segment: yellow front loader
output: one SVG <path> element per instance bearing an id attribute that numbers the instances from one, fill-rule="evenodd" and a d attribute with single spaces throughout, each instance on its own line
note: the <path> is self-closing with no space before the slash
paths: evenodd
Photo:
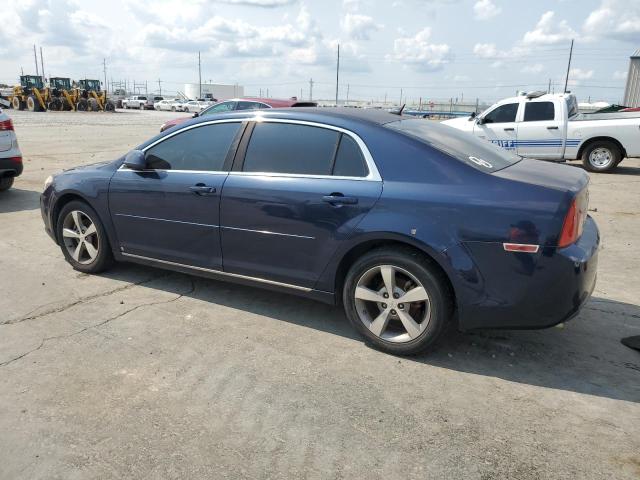
<path id="1" fill-rule="evenodd" d="M 12 107 L 17 110 L 24 110 L 25 108 L 30 111 L 46 111 L 48 102 L 50 101 L 50 96 L 49 89 L 44 87 L 42 76 L 24 75 L 20 77 L 20 85 L 16 85 L 13 89 L 13 94 L 11 100 Z"/>

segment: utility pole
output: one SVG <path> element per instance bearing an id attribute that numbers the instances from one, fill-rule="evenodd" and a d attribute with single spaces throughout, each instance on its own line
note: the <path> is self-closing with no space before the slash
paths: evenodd
<path id="1" fill-rule="evenodd" d="M 551 81 L 552 81 L 550 77 L 549 81 L 547 93 L 551 93 Z"/>
<path id="2" fill-rule="evenodd" d="M 399 105 L 401 108 L 402 104 L 403 90 L 403 89 L 404 88 L 400 88 L 400 100 Z"/>
<path id="3" fill-rule="evenodd" d="M 338 43 L 337 48 L 337 58 L 336 79 L 336 87 L 335 100 L 336 108 L 338 105 L 339 85 L 339 77 L 340 57 L 340 46 Z"/>
<path id="4" fill-rule="evenodd" d="M 159 79 L 158 78 L 159 92 L 160 97 L 162 94 L 161 80 Z"/>
<path id="5" fill-rule="evenodd" d="M 309 82 L 309 100 L 312 101 L 313 97 L 313 82 L 314 84 L 312 77 Z"/>
<path id="6" fill-rule="evenodd" d="M 347 85 L 346 103 L 347 105 L 349 101 L 349 94 L 350 88 L 350 84 Z"/>
<path id="7" fill-rule="evenodd" d="M 145 82 L 145 95 L 148 95 L 148 84 L 146 79 Z"/>
<path id="8" fill-rule="evenodd" d="M 103 58 L 103 66 L 104 80 L 105 90 L 105 94 L 108 93 L 107 75 L 106 62 L 106 58 Z"/>
<path id="9" fill-rule="evenodd" d="M 384 101 L 384 106 L 386 106 L 387 102 L 387 92 L 385 92 Z"/>
<path id="10" fill-rule="evenodd" d="M 43 60 L 43 52 L 42 47 L 40 47 L 40 52 L 41 68 L 43 80 L 44 83 L 45 74 Z"/>
<path id="11" fill-rule="evenodd" d="M 567 91 L 568 81 L 571 63 L 572 57 L 572 53 L 574 42 L 572 38 L 571 44 L 569 58 L 568 62 L 566 78 L 565 80 L 564 93 L 568 92 Z"/>
<path id="12" fill-rule="evenodd" d="M 33 47 L 34 51 L 34 57 L 36 69 L 36 76 L 39 76 L 39 72 L 38 65 L 36 49 L 36 46 L 35 43 Z"/>
<path id="13" fill-rule="evenodd" d="M 202 89 L 201 70 L 201 55 L 199 50 L 198 55 L 198 60 L 199 80 L 199 98 L 202 98 Z"/>

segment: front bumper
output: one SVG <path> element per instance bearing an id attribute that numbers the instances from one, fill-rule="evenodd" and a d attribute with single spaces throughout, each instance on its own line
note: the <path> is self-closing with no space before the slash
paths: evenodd
<path id="1" fill-rule="evenodd" d="M 474 299 L 461 305 L 459 315 L 460 327 L 464 329 L 483 328 L 533 329 L 550 327 L 568 320 L 577 315 L 595 288 L 600 237 L 597 226 L 591 217 L 587 217 L 582 235 L 577 242 L 565 248 L 544 247 L 537 254 L 505 252 L 501 244 L 487 243 L 466 244 L 479 271 Z"/>
<path id="2" fill-rule="evenodd" d="M 45 230 L 55 243 L 57 243 L 55 232 L 53 231 L 52 218 L 53 192 L 53 188 L 50 186 L 45 189 L 45 190 L 40 197 L 40 205 L 41 215 L 45 226 Z"/>

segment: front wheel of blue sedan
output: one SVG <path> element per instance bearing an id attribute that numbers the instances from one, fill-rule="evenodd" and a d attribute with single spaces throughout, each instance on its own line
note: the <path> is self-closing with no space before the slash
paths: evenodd
<path id="1" fill-rule="evenodd" d="M 96 212 L 86 203 L 79 201 L 72 201 L 65 205 L 58 216 L 57 227 L 57 236 L 61 248 L 66 260 L 77 270 L 86 273 L 98 273 L 108 268 L 112 264 L 113 260 L 105 230 Z"/>
<path id="2" fill-rule="evenodd" d="M 445 329 L 451 315 L 451 298 L 443 274 L 433 266 L 432 262 L 418 252 L 408 249 L 385 249 L 373 250 L 357 260 L 347 274 L 343 294 L 343 300 L 346 313 L 352 324 L 373 346 L 390 353 L 404 355 L 415 354 L 426 350 L 436 342 Z"/>

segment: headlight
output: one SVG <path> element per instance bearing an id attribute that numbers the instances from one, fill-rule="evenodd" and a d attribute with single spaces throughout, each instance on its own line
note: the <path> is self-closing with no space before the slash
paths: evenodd
<path id="1" fill-rule="evenodd" d="M 44 187 L 43 190 L 45 190 L 52 184 L 53 180 L 53 175 L 52 177 L 51 175 L 47 177 L 44 183 Z"/>

